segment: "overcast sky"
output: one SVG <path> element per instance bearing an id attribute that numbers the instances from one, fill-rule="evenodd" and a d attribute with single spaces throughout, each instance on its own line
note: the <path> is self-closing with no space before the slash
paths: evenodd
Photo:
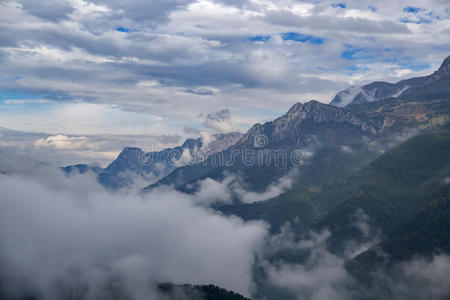
<path id="1" fill-rule="evenodd" d="M 100 135 L 127 135 L 170 136 L 169 140 L 173 145 L 175 137 L 182 137 L 197 130 L 219 131 L 224 128 L 244 131 L 254 123 L 270 120 L 285 112 L 293 103 L 313 99 L 328 103 L 335 93 L 350 86 L 377 80 L 394 81 L 433 72 L 450 52 L 450 2 L 446 0 L 396 1 L 359 1 L 229 0 L 128 0 L 90 0 L 28 0 L 16 1 L 0 0 L 0 126 L 25 132 L 42 132 L 51 136 L 62 134 L 66 137 Z M 225 116 L 225 123 L 215 126 L 209 122 L 211 116 Z M 39 143 L 40 147 L 50 147 L 48 143 Z"/>

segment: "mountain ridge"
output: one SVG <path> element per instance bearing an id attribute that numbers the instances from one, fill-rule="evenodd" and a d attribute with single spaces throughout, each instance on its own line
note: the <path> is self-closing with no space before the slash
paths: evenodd
<path id="1" fill-rule="evenodd" d="M 344 107 L 357 104 L 377 101 L 390 98 L 399 98 L 404 99 L 411 98 L 416 100 L 421 98 L 429 100 L 435 99 L 450 91 L 450 54 L 442 62 L 438 70 L 427 76 L 415 77 L 399 81 L 395 83 L 390 83 L 382 81 L 377 81 L 361 86 L 354 86 L 337 93 L 329 104 L 340 107 Z M 433 91 L 435 88 L 440 92 Z"/>
<path id="2" fill-rule="evenodd" d="M 90 166 L 83 164 L 71 165 L 61 168 L 67 175 L 75 171 L 83 173 L 89 170 L 97 174 L 99 182 L 104 186 L 111 189 L 115 189 L 130 186 L 136 178 L 151 182 L 166 175 L 175 168 L 183 165 L 193 160 L 200 161 L 217 152 L 229 147 L 234 144 L 241 134 L 237 132 L 231 132 L 224 134 L 215 134 L 208 138 L 200 137 L 196 139 L 187 139 L 179 146 L 164 149 L 160 151 L 146 152 L 137 147 L 125 147 L 113 161 L 105 168 Z"/>

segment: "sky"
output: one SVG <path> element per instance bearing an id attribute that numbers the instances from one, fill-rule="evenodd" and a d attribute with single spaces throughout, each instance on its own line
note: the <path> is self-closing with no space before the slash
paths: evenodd
<path id="1" fill-rule="evenodd" d="M 128 1 L 76 0 L 9 1 L 0 0 L 0 126 L 14 131 L 1 131 L 0 145 L 19 149 L 32 148 L 37 159 L 53 159 L 54 163 L 84 162 L 105 164 L 115 156 L 122 147 L 130 145 L 143 147 L 150 144 L 158 148 L 173 146 L 189 136 L 197 136 L 199 131 L 218 132 L 237 130 L 244 132 L 254 123 L 268 121 L 284 113 L 294 103 L 314 99 L 327 103 L 342 89 L 378 80 L 393 82 L 406 78 L 432 73 L 450 53 L 450 4 L 449 0 L 394 1 L 359 1 L 229 0 L 132 0 Z"/>

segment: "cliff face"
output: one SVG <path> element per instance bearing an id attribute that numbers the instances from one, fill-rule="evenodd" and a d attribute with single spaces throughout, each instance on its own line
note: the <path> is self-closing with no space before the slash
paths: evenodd
<path id="1" fill-rule="evenodd" d="M 274 146 L 283 143 L 289 144 L 293 146 L 305 145 L 308 141 L 311 134 L 319 134 L 313 127 L 319 128 L 328 127 L 329 130 L 338 130 L 342 127 L 351 128 L 363 134 L 376 134 L 377 132 L 371 121 L 358 117 L 349 110 L 325 104 L 313 100 L 304 104 L 298 103 L 292 106 L 286 114 L 275 120 L 264 124 L 257 124 L 252 127 L 237 144 L 242 146 L 253 147 Z"/>

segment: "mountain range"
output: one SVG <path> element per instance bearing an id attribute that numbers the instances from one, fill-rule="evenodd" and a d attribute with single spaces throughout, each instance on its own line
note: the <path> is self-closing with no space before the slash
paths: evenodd
<path id="1" fill-rule="evenodd" d="M 245 220 L 263 220 L 269 223 L 272 235 L 280 234 L 287 223 L 292 228 L 294 239 L 299 241 L 311 236 L 311 232 L 330 232 L 325 248 L 334 255 L 345 258 L 345 268 L 361 289 L 353 299 L 387 299 L 395 296 L 386 279 L 380 279 L 376 274 L 391 274 L 397 265 L 418 256 L 430 259 L 433 255 L 450 254 L 450 55 L 443 62 L 439 69 L 429 76 L 413 78 L 394 83 L 376 82 L 339 92 L 329 104 L 312 101 L 294 104 L 284 115 L 272 121 L 254 125 L 243 135 L 236 133 L 218 135 L 207 145 L 202 139 L 188 140 L 178 147 L 157 152 L 146 153 L 139 148 L 125 148 L 115 161 L 105 169 L 95 170 L 102 184 L 112 188 L 123 187 L 131 182 L 125 174 L 138 175 L 146 181 L 147 186 L 143 192 L 166 185 L 174 186 L 179 191 L 192 194 L 199 189 L 201 180 L 211 179 L 224 183 L 232 190 L 237 186 L 255 193 L 264 193 L 273 184 L 289 176 L 293 183 L 266 201 L 249 201 L 244 194 L 234 193 L 232 203 L 217 203 L 213 207 L 222 214 L 239 216 Z M 266 269 L 254 269 L 257 283 L 255 297 L 259 299 L 295 299 L 294 295 L 280 291 L 269 282 Z M 288 248 L 279 249 L 265 258 L 270 261 L 278 261 L 290 264 L 303 264 L 312 254 L 302 249 Z M 346 256 L 348 241 L 365 245 L 353 256 Z M 368 222 L 364 230 L 355 226 L 355 216 L 361 217 Z M 64 170 L 70 173 L 75 168 L 81 172 L 90 168 L 82 166 L 68 166 Z M 161 164 L 154 161 L 158 156 L 163 158 Z M 193 160 L 198 154 L 202 154 L 202 160 Z"/>
<path id="2" fill-rule="evenodd" d="M 188 185 L 205 178 L 222 179 L 224 172 L 238 174 L 242 185 L 256 191 L 287 174 L 292 166 L 289 157 L 294 154 L 304 167 L 300 175 L 305 181 L 330 180 L 343 174 L 334 174 L 338 164 L 342 163 L 348 166 L 343 172 L 348 175 L 396 143 L 397 137 L 409 129 L 423 130 L 445 122 L 448 117 L 448 101 L 444 101 L 450 92 L 450 57 L 447 57 L 438 70 L 429 76 L 407 79 L 397 83 L 375 82 L 359 87 L 353 87 L 338 93 L 328 105 L 315 101 L 294 104 L 286 114 L 273 121 L 262 124 L 256 124 L 244 135 L 237 133 L 217 134 L 212 137 L 212 142 L 204 143 L 201 138 L 186 140 L 181 146 L 148 153 L 138 148 L 124 148 L 117 158 L 104 169 L 82 165 L 68 166 L 63 169 L 67 172 L 91 170 L 98 174 L 100 182 L 106 187 L 117 188 L 130 185 L 137 177 L 150 184 L 148 188 L 173 183 L 178 189 L 186 191 Z M 286 151 L 286 159 L 280 162 L 271 161 L 258 165 L 244 166 L 242 154 L 244 149 L 251 149 L 262 152 L 263 160 L 269 160 L 275 151 Z M 343 148 L 349 150 L 353 148 L 362 153 L 358 159 L 331 159 L 330 156 L 341 156 Z M 218 160 L 234 162 L 225 166 L 216 164 Z M 381 147 L 368 147 L 372 144 L 385 145 Z M 324 167 L 329 168 L 320 173 L 316 171 Z M 324 160 L 330 163 L 325 167 Z M 274 162 L 280 165 L 273 168 Z M 199 166 L 199 159 L 204 163 Z"/>
<path id="3" fill-rule="evenodd" d="M 72 165 L 67 166 L 61 169 L 67 174 L 74 172 L 85 173 L 83 172 L 91 171 L 98 175 L 99 182 L 104 186 L 111 189 L 115 189 L 130 186 L 137 179 L 147 182 L 153 182 L 167 175 L 176 168 L 191 163 L 200 162 L 206 159 L 212 154 L 223 151 L 235 143 L 242 136 L 237 131 L 225 134 L 219 134 L 207 135 L 194 139 L 188 139 L 180 146 L 164 149 L 160 151 L 146 152 L 139 148 L 133 147 L 127 147 L 123 149 L 116 159 L 105 168 L 90 166 L 84 164 Z"/>

